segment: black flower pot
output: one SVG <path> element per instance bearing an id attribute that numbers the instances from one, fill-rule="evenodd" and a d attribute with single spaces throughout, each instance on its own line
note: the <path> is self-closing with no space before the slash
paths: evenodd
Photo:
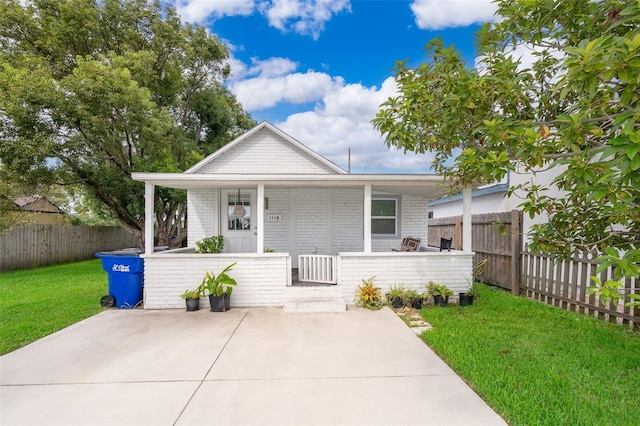
<path id="1" fill-rule="evenodd" d="M 219 296 L 209 295 L 210 306 L 210 310 L 213 312 L 224 312 L 225 308 L 225 304 L 224 297 L 223 295 Z"/>
<path id="2" fill-rule="evenodd" d="M 200 299 L 198 298 L 187 298 L 186 300 L 185 298 L 186 305 L 186 309 L 188 312 L 197 311 L 199 310 Z"/>
<path id="3" fill-rule="evenodd" d="M 442 295 L 433 295 L 434 303 L 437 306 L 445 307 L 448 306 L 449 299 L 448 295 L 447 297 L 440 296 Z"/>
<path id="4" fill-rule="evenodd" d="M 403 304 L 403 299 L 400 297 L 396 297 L 392 296 L 391 298 L 390 296 L 390 300 L 393 308 L 398 309 L 403 307 L 404 303 Z"/>
<path id="5" fill-rule="evenodd" d="M 420 309 L 422 308 L 423 298 L 416 298 L 411 300 L 411 305 L 413 309 Z"/>
<path id="6" fill-rule="evenodd" d="M 226 294 L 222 295 L 224 296 L 224 301 L 225 311 L 226 311 L 230 310 L 231 306 L 230 307 L 230 302 L 231 294 L 224 293 Z"/>
<path id="7" fill-rule="evenodd" d="M 473 299 L 474 299 L 473 295 L 468 295 L 465 293 L 460 293 L 459 296 L 459 306 L 471 306 L 473 303 Z"/>

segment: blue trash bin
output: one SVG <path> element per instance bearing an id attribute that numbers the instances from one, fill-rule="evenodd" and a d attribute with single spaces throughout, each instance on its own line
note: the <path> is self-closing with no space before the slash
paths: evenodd
<path id="1" fill-rule="evenodd" d="M 114 299 L 116 308 L 133 308 L 142 303 L 143 297 L 143 282 L 144 260 L 138 256 L 143 252 L 139 249 L 125 249 L 121 250 L 96 253 L 96 257 L 101 258 L 103 269 L 108 273 L 108 279 L 109 295 Z"/>

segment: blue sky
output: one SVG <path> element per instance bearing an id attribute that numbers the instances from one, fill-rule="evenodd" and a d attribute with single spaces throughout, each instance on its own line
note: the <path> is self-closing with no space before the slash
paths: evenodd
<path id="1" fill-rule="evenodd" d="M 397 60 L 407 60 L 412 67 L 425 60 L 424 46 L 432 38 L 441 37 L 447 45 L 454 44 L 472 67 L 475 59 L 474 34 L 481 24 L 494 19 L 495 6 L 488 0 L 176 0 L 175 5 L 183 21 L 203 25 L 224 42 L 230 49 L 232 76 L 226 84 L 255 120 L 268 121 L 340 166 L 347 169 L 347 151 L 351 148 L 351 168 L 353 173 L 430 173 L 430 155 L 406 154 L 387 148 L 382 137 L 370 124 L 381 103 L 397 93 L 392 71 Z"/>

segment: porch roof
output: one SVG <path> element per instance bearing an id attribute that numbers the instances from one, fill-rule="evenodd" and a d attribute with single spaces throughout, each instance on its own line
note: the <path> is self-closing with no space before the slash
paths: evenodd
<path id="1" fill-rule="evenodd" d="M 335 175 L 305 174 L 222 174 L 150 173 L 132 173 L 132 179 L 142 181 L 158 186 L 180 189 L 191 189 L 213 187 L 237 187 L 248 188 L 263 184 L 267 187 L 321 187 L 360 188 L 370 184 L 374 192 L 396 193 L 407 194 L 424 197 L 426 199 L 438 199 L 447 193 L 447 188 L 442 177 L 429 174 L 358 174 Z"/>

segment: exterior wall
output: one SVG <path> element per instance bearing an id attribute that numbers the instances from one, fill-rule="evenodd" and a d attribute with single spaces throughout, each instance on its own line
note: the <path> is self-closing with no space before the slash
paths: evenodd
<path id="1" fill-rule="evenodd" d="M 562 198 L 565 192 L 559 190 L 556 186 L 551 184 L 552 180 L 560 173 L 564 170 L 563 166 L 549 170 L 541 171 L 534 173 L 510 173 L 510 185 L 513 186 L 529 182 L 545 186 L 549 189 L 543 195 L 554 198 Z M 523 217 L 523 232 L 526 243 L 528 241 L 527 235 L 530 231 L 533 224 L 545 223 L 549 217 L 545 214 L 538 215 L 532 219 L 527 213 Z M 507 211 L 518 208 L 518 206 L 522 201 L 523 194 L 522 191 L 515 191 L 515 196 L 510 199 L 511 203 L 510 207 Z"/>
<path id="2" fill-rule="evenodd" d="M 196 242 L 201 240 L 206 237 L 219 234 L 218 225 L 219 222 L 218 217 L 219 207 L 218 209 L 219 190 L 216 188 L 208 188 L 204 189 L 193 189 L 187 191 L 188 230 L 187 245 L 194 248 Z"/>
<path id="3" fill-rule="evenodd" d="M 295 223 L 290 211 L 290 190 L 285 188 L 265 188 L 265 196 L 268 200 L 268 207 L 264 213 L 264 246 L 279 252 L 291 252 L 290 244 L 292 227 Z M 268 215 L 279 215 L 280 220 L 270 220 Z"/>
<path id="4" fill-rule="evenodd" d="M 363 280 L 374 276 L 374 283 L 381 288 L 383 295 L 393 285 L 403 284 L 407 289 L 411 288 L 421 293 L 425 291 L 425 284 L 431 281 L 448 286 L 455 294 L 450 300 L 458 300 L 458 292 L 464 292 L 469 288 L 472 280 L 473 253 L 456 252 L 452 252 L 378 253 L 341 253 L 338 262 L 339 285 L 343 287 L 343 296 L 348 303 L 352 303 L 359 286 Z"/>
<path id="5" fill-rule="evenodd" d="M 524 198 L 524 193 L 516 190 L 513 197 L 506 197 L 504 193 L 499 193 L 489 194 L 477 197 L 473 197 L 471 209 L 473 214 L 477 214 L 501 212 L 507 212 L 518 209 Z M 549 190 L 545 192 L 545 196 L 556 198 L 561 198 L 565 193 L 550 183 L 556 176 L 564 170 L 561 168 L 555 168 L 552 170 L 538 171 L 534 173 L 528 172 L 510 172 L 508 183 L 510 187 L 513 187 L 530 182 L 547 187 Z M 429 210 L 433 212 L 433 217 L 437 218 L 462 215 L 462 199 L 452 201 L 430 206 Z M 532 225 L 546 222 L 549 217 L 545 214 L 540 214 L 532 219 L 529 215 L 524 215 L 523 220 L 523 233 L 526 239 Z"/>
<path id="6" fill-rule="evenodd" d="M 179 296 L 186 290 L 198 287 L 207 269 L 215 273 L 234 262 L 238 262 L 229 274 L 239 283 L 233 290 L 231 303 L 234 307 L 257 306 L 283 306 L 286 299 L 286 290 L 291 282 L 291 261 L 288 253 L 248 254 L 193 254 L 180 249 L 144 256 L 144 309 L 184 309 L 184 302 Z M 362 280 L 373 276 L 375 284 L 381 288 L 383 294 L 393 285 L 402 284 L 423 293 L 428 280 L 447 285 L 456 293 L 452 300 L 457 300 L 458 293 L 468 290 L 472 277 L 473 253 L 453 252 L 431 252 L 401 253 L 340 253 L 337 259 L 339 279 L 335 289 L 349 303 L 353 303 L 357 287 L 362 284 Z M 209 307 L 208 297 L 201 300 L 201 308 L 205 309 Z"/>
<path id="7" fill-rule="evenodd" d="M 341 252 L 362 252 L 364 249 L 364 229 L 363 225 L 364 215 L 364 195 L 363 190 L 355 189 L 332 189 L 333 203 L 331 227 L 333 237 L 331 243 L 331 254 L 335 254 Z"/>
<path id="8" fill-rule="evenodd" d="M 267 129 L 263 129 L 225 152 L 197 172 L 200 173 L 222 173 L 239 174 L 248 173 L 259 174 L 278 173 L 309 174 L 337 174 L 337 172 L 289 142 Z"/>
<path id="9" fill-rule="evenodd" d="M 504 193 L 495 193 L 473 198 L 471 208 L 472 214 L 478 214 L 502 212 L 512 211 L 510 199 L 504 196 Z M 458 200 L 431 206 L 429 209 L 433 212 L 433 217 L 438 218 L 462 215 L 462 200 Z"/>
<path id="10" fill-rule="evenodd" d="M 238 282 L 232 293 L 231 306 L 282 306 L 284 302 L 284 294 L 286 286 L 290 281 L 290 265 L 288 253 L 254 254 L 198 254 L 170 251 L 144 256 L 144 309 L 154 309 L 185 308 L 185 302 L 179 297 L 185 290 L 196 288 L 201 282 L 206 271 L 210 270 L 215 274 L 233 262 L 238 262 L 228 274 Z M 207 297 L 201 300 L 201 308 L 209 308 L 209 302 Z"/>
<path id="11" fill-rule="evenodd" d="M 341 251 L 362 251 L 364 246 L 363 235 L 363 191 L 356 189 L 303 188 L 292 189 L 266 188 L 265 193 L 269 205 L 265 213 L 265 245 L 277 252 L 291 252 L 293 265 L 297 267 L 297 254 L 325 254 L 334 255 Z M 269 215 L 279 215 L 281 220 L 269 220 Z"/>
<path id="12" fill-rule="evenodd" d="M 292 256 L 293 266 L 297 268 L 297 254 L 319 254 L 334 255 L 340 252 L 358 252 L 364 250 L 364 232 L 363 228 L 364 200 L 363 190 L 344 188 L 265 188 L 265 196 L 268 200 L 268 207 L 265 211 L 264 234 L 264 245 L 278 252 L 289 252 Z M 188 246 L 193 247 L 195 243 L 205 237 L 219 234 L 219 218 L 219 190 L 215 188 L 189 190 L 187 195 L 188 205 Z M 419 238 L 426 244 L 427 238 L 427 205 L 425 200 L 419 197 L 404 195 L 400 197 L 400 222 L 401 236 L 394 238 L 372 238 L 372 252 L 389 252 L 393 248 L 399 248 L 403 237 L 408 236 Z M 279 216 L 279 220 L 268 219 L 270 215 Z"/>
<path id="13" fill-rule="evenodd" d="M 403 238 L 409 236 L 421 239 L 423 247 L 427 243 L 427 223 L 428 212 L 427 201 L 420 197 L 406 195 L 402 195 L 400 201 L 400 235 L 396 238 L 372 237 L 372 252 L 387 252 L 400 247 Z"/>

